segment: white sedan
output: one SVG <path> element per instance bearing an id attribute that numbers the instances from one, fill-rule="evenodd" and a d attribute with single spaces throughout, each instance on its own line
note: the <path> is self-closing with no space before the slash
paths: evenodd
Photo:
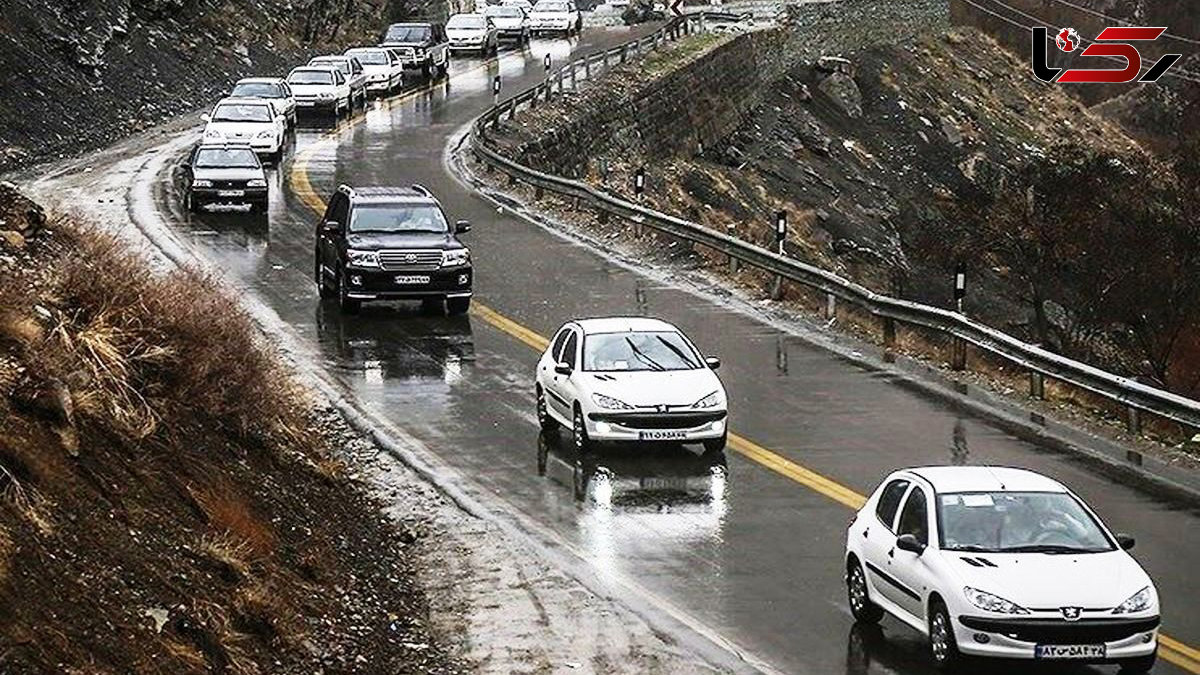
<path id="1" fill-rule="evenodd" d="M 207 123 L 203 133 L 202 145 L 247 144 L 257 153 L 276 159 L 281 155 L 286 128 L 286 123 L 270 100 L 252 98 L 226 98 L 218 102 L 211 112 L 200 116 Z"/>
<path id="2" fill-rule="evenodd" d="M 535 389 L 538 420 L 544 430 L 553 431 L 561 424 L 571 429 L 576 448 L 585 452 L 597 441 L 666 441 L 680 443 L 702 443 L 707 452 L 723 451 L 726 441 L 727 396 L 723 386 L 715 371 L 721 363 L 716 357 L 704 357 L 688 338 L 672 325 L 656 319 L 613 317 L 570 321 L 561 327 L 537 364 Z"/>
<path id="3" fill-rule="evenodd" d="M 847 532 L 846 577 L 850 610 L 858 622 L 876 623 L 886 612 L 929 638 L 934 663 L 942 669 L 952 668 L 966 655 L 1032 660 L 1119 663 L 1125 673 L 1149 672 L 1155 661 L 1160 611 L 1155 585 L 1127 550 L 1133 546 L 1133 538 L 1111 533 L 1089 507 L 1060 483 L 1024 469 L 966 466 L 905 469 L 888 476 L 856 515 Z"/>

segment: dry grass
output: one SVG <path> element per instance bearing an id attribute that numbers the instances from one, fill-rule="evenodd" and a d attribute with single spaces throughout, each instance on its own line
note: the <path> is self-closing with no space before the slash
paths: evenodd
<path id="1" fill-rule="evenodd" d="M 255 558 L 253 549 L 244 541 L 227 534 L 220 534 L 208 533 L 201 538 L 200 549 L 221 571 L 223 577 L 232 582 L 238 582 L 249 578 L 251 574 L 251 566 Z"/>
<path id="2" fill-rule="evenodd" d="M 245 549 L 252 560 L 262 558 L 273 554 L 276 544 L 276 538 L 270 526 L 255 514 L 248 502 L 237 491 L 232 485 L 223 483 L 213 487 L 189 490 L 193 499 L 204 514 L 211 528 L 222 537 L 235 542 L 238 549 Z"/>
<path id="3" fill-rule="evenodd" d="M 13 555 L 15 548 L 13 541 L 6 528 L 0 523 L 0 585 L 8 577 L 9 563 Z"/>

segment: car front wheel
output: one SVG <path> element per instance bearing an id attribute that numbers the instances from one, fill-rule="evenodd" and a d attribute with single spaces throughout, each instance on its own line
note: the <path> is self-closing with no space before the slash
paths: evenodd
<path id="1" fill-rule="evenodd" d="M 931 651 L 935 667 L 942 671 L 951 671 L 960 665 L 961 657 L 957 647 L 953 626 L 948 612 L 944 604 L 938 600 L 932 603 L 929 621 L 929 635 Z"/>
<path id="2" fill-rule="evenodd" d="M 471 298 L 469 297 L 457 297 L 447 298 L 446 302 L 448 315 L 461 315 L 467 313 L 470 307 Z"/>
<path id="3" fill-rule="evenodd" d="M 847 586 L 848 600 L 852 614 L 856 621 L 865 624 L 876 624 L 882 619 L 883 611 L 880 607 L 871 601 L 862 565 L 855 560 L 847 568 Z"/>
<path id="4" fill-rule="evenodd" d="M 536 414 L 540 429 L 545 432 L 550 432 L 555 431 L 558 427 L 557 421 L 549 415 L 547 407 L 545 392 L 541 386 L 537 386 L 535 391 L 536 405 Z"/>
<path id="5" fill-rule="evenodd" d="M 1156 663 L 1156 652 L 1145 656 L 1126 660 L 1120 662 L 1120 673 L 1131 675 L 1138 675 L 1149 672 Z"/>
<path id="6" fill-rule="evenodd" d="M 337 295 L 340 310 L 345 314 L 357 314 L 361 308 L 361 300 L 348 297 L 348 290 L 342 280 L 343 275 L 339 272 L 337 275 L 338 279 L 337 290 Z"/>
<path id="7" fill-rule="evenodd" d="M 588 437 L 586 427 L 581 409 L 576 405 L 574 411 L 572 433 L 573 442 L 577 451 L 582 454 L 591 450 L 592 443 Z"/>
<path id="8" fill-rule="evenodd" d="M 706 454 L 715 454 L 723 452 L 725 450 L 727 443 L 727 431 L 718 438 L 712 439 L 707 439 L 703 441 L 703 447 Z"/>

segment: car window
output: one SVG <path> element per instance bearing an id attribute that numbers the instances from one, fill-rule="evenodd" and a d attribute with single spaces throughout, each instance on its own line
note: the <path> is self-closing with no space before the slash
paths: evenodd
<path id="1" fill-rule="evenodd" d="M 391 233 L 410 232 L 445 233 L 450 230 L 440 208 L 432 204 L 392 203 L 370 204 L 358 204 L 354 210 L 348 229 L 353 232 L 387 232 Z"/>
<path id="2" fill-rule="evenodd" d="M 897 535 L 911 534 L 915 536 L 918 541 L 924 544 L 928 543 L 928 516 L 926 498 L 923 490 L 917 486 L 910 491 L 909 496 L 904 505 L 897 528 Z"/>
<path id="3" fill-rule="evenodd" d="M 351 58 L 350 63 L 352 70 L 353 74 L 358 74 L 362 72 L 362 65 L 360 61 L 356 58 Z"/>
<path id="4" fill-rule="evenodd" d="M 430 35 L 430 27 L 426 25 L 392 25 L 388 30 L 385 36 L 385 41 L 405 43 L 417 43 L 426 41 Z"/>
<path id="5" fill-rule="evenodd" d="M 334 76 L 332 72 L 327 70 L 299 70 L 291 73 L 288 78 L 288 82 L 295 84 L 324 84 L 326 85 L 334 83 Z"/>
<path id="6" fill-rule="evenodd" d="M 460 14 L 452 17 L 447 24 L 447 29 L 458 29 L 465 28 L 472 29 L 483 28 L 486 24 L 486 20 L 483 15 L 471 14 Z"/>
<path id="7" fill-rule="evenodd" d="M 578 341 L 578 336 L 574 331 L 570 331 L 569 336 L 564 346 L 562 355 L 559 361 L 565 361 L 573 367 L 577 364 Z"/>
<path id="8" fill-rule="evenodd" d="M 331 72 L 334 77 L 335 84 L 340 85 L 344 84 L 346 82 L 346 78 L 343 75 L 340 70 L 336 70 Z"/>
<path id="9" fill-rule="evenodd" d="M 1090 512 L 1071 494 L 1063 492 L 1003 492 L 948 493 L 939 495 L 937 504 L 941 545 L 944 549 L 997 552 L 1002 551 L 1101 552 L 1114 550 L 1114 546 Z"/>
<path id="10" fill-rule="evenodd" d="M 195 168 L 257 168 L 261 165 L 254 152 L 248 148 L 230 148 L 206 147 L 202 146 L 197 152 L 193 162 Z"/>
<path id="11" fill-rule="evenodd" d="M 519 7 L 511 6 L 493 6 L 487 7 L 486 12 L 487 16 L 491 17 L 510 18 L 518 18 L 522 17 L 524 13 Z"/>
<path id="12" fill-rule="evenodd" d="M 541 12 L 564 12 L 568 11 L 568 7 L 566 3 L 560 2 L 544 2 L 538 2 L 534 7 L 534 11 Z"/>
<path id="13" fill-rule="evenodd" d="M 550 353 L 556 364 L 559 361 L 562 347 L 566 340 L 572 332 L 570 328 L 564 326 L 559 332 L 555 338 L 550 349 Z"/>
<path id="14" fill-rule="evenodd" d="M 881 493 L 876 506 L 876 516 L 884 526 L 891 530 L 895 522 L 895 516 L 903 496 L 909 485 L 909 480 L 898 479 L 890 482 Z"/>
<path id="15" fill-rule="evenodd" d="M 332 199 L 330 205 L 327 218 L 336 222 L 342 225 L 346 224 L 348 212 L 348 201 L 345 195 L 339 192 Z"/>
<path id="16" fill-rule="evenodd" d="M 254 104 L 236 104 L 230 103 L 218 105 L 211 116 L 211 121 L 216 122 L 270 122 L 273 118 L 269 106 Z"/>
<path id="17" fill-rule="evenodd" d="M 239 83 L 233 89 L 230 95 L 234 97 L 263 98 L 279 98 L 283 96 L 280 86 L 275 83 L 259 83 L 249 82 L 247 83 Z"/>
<path id="18" fill-rule="evenodd" d="M 692 370 L 704 367 L 704 361 L 691 345 L 676 331 L 624 331 L 617 333 L 599 333 L 588 335 L 584 342 L 584 356 L 583 371 L 665 371 Z"/>
<path id="19" fill-rule="evenodd" d="M 349 53 L 362 64 L 371 65 L 387 65 L 389 62 L 389 54 L 381 50 L 356 50 Z"/>

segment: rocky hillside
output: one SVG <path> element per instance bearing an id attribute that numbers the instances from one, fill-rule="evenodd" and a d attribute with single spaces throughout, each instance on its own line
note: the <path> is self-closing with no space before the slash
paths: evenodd
<path id="1" fill-rule="evenodd" d="M 38 161 L 93 148 L 177 114 L 209 104 L 240 76 L 282 73 L 312 52 L 376 40 L 387 20 L 440 12 L 449 4 L 440 0 L 11 0 L 0 17 L 0 71 L 5 73 L 4 101 L 0 102 L 0 173 L 22 168 Z"/>
<path id="2" fill-rule="evenodd" d="M 272 356 L 235 299 L 192 271 L 150 276 L 146 263 L 109 236 L 45 213 L 4 184 L 0 184 L 0 672 L 13 675 L 52 673 L 410 673 L 462 672 L 428 628 L 428 605 L 416 578 L 415 531 L 395 525 L 378 502 L 352 481 L 341 454 L 346 429 L 315 409 Z"/>

